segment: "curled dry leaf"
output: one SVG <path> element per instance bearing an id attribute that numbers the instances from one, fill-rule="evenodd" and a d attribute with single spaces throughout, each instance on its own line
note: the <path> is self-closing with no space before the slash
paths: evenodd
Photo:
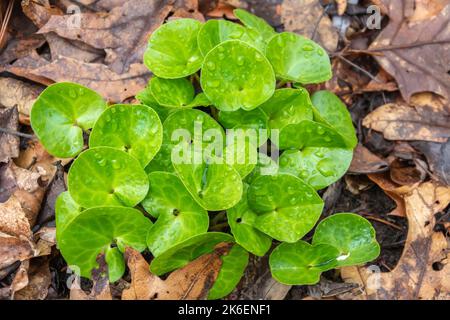
<path id="1" fill-rule="evenodd" d="M 306 0 L 302 1 L 292 0 L 284 0 L 281 6 L 281 20 L 284 25 L 286 31 L 290 31 L 295 32 L 308 38 L 314 37 L 312 40 L 316 41 L 330 52 L 334 52 L 336 50 L 338 42 L 338 34 L 328 16 L 324 14 L 324 10 L 319 1 L 315 0 Z"/>
<path id="2" fill-rule="evenodd" d="M 445 143 L 450 136 L 450 109 L 446 101 L 435 95 L 428 93 L 422 93 L 411 98 L 411 106 L 404 103 L 390 103 L 379 107 L 364 118 L 363 125 L 366 127 L 383 133 L 384 137 L 389 140 L 421 140 Z"/>
<path id="3" fill-rule="evenodd" d="M 219 244 L 216 248 L 214 252 L 201 256 L 184 267 L 173 272 L 168 276 L 166 280 L 162 280 L 158 277 L 150 273 L 149 266 L 140 253 L 128 247 L 125 254 L 128 266 L 130 270 L 132 281 L 129 289 L 124 290 L 122 296 L 122 300 L 184 300 L 205 299 L 217 276 L 222 264 L 221 256 L 227 253 L 229 249 L 228 245 Z"/>
<path id="4" fill-rule="evenodd" d="M 83 42 L 94 48 L 106 50 L 107 54 L 105 60 L 113 72 L 120 74 L 125 73 L 132 64 L 141 62 L 143 54 L 147 44 L 147 40 L 149 36 L 164 20 L 172 8 L 174 1 L 133 0 L 124 2 L 120 7 L 116 7 L 107 13 L 103 12 L 95 13 L 79 13 L 80 27 L 73 26 L 73 15 L 68 15 L 60 16 L 56 15 L 52 15 L 48 22 L 39 30 L 39 34 L 45 34 L 53 32 L 64 38 L 74 40 L 78 40 Z"/>
<path id="5" fill-rule="evenodd" d="M 352 160 L 349 170 L 350 173 L 362 174 L 382 172 L 388 170 L 389 164 L 385 161 L 373 153 L 361 144 L 358 144 L 355 149 Z"/>
<path id="6" fill-rule="evenodd" d="M 389 15 L 389 23 L 370 46 L 369 51 L 373 53 L 375 58 L 385 70 L 397 80 L 403 97 L 407 102 L 413 94 L 419 92 L 434 92 L 450 99 L 450 78 L 448 74 L 450 63 L 450 30 L 448 23 L 450 12 L 450 4 L 446 1 L 414 1 L 417 5 L 412 9 L 411 0 L 380 0 Z M 439 3 L 439 5 L 430 6 L 428 2 Z"/>
<path id="7" fill-rule="evenodd" d="M 399 194 L 402 187 L 391 180 L 389 171 L 384 173 L 368 174 L 368 178 L 379 186 L 396 204 L 396 208 L 388 214 L 402 217 L 406 217 L 405 209 L 405 205 L 403 199 Z"/>
<path id="8" fill-rule="evenodd" d="M 418 141 L 412 143 L 414 147 L 422 152 L 425 156 L 429 165 L 431 170 L 438 180 L 447 185 L 450 185 L 450 139 L 445 143 L 439 143 L 423 141 Z"/>
<path id="9" fill-rule="evenodd" d="M 450 187 L 443 186 L 433 182 L 427 182 L 399 194 L 404 199 L 409 229 L 403 253 L 397 265 L 392 271 L 384 273 L 373 273 L 373 268 L 361 267 L 346 267 L 341 269 L 341 275 L 346 282 L 359 283 L 364 289 L 364 293 L 356 298 L 365 299 L 381 299 L 385 300 L 412 299 L 450 299 L 450 264 L 448 264 L 448 244 L 443 233 L 434 231 L 435 222 L 435 214 L 446 208 L 450 202 Z M 436 270 L 436 265 L 441 266 Z"/>
<path id="10" fill-rule="evenodd" d="M 16 158 L 19 154 L 19 146 L 20 140 L 18 136 L 1 131 L 0 132 L 0 162 L 8 162 L 12 158 Z M 17 131 L 19 124 L 19 118 L 18 111 L 16 107 L 10 108 L 0 108 L 0 128 L 8 130 Z M 0 94 L 3 95 L 3 89 Z"/>
<path id="11" fill-rule="evenodd" d="M 144 65 L 136 63 L 131 65 L 128 72 L 120 74 L 116 73 L 107 66 L 99 63 L 85 63 L 76 59 L 61 56 L 50 63 L 41 57 L 35 55 L 17 60 L 12 66 L 8 67 L 8 71 L 15 74 L 43 84 L 47 85 L 53 82 L 60 82 L 69 81 L 79 83 L 88 87 L 98 92 L 104 97 L 114 102 L 120 102 L 129 97 L 133 96 L 146 86 L 148 78 L 150 74 L 148 70 Z"/>
<path id="12" fill-rule="evenodd" d="M 30 84 L 16 79 L 0 77 L 0 104 L 8 108 L 12 107 L 17 106 L 19 113 L 19 119 L 21 123 L 29 125 L 29 117 L 31 108 L 35 100 L 40 93 L 44 88 L 41 86 Z"/>
<path id="13" fill-rule="evenodd" d="M 49 263 L 47 258 L 36 258 L 29 261 L 22 262 L 22 265 L 26 264 L 26 274 L 21 273 L 20 275 L 22 288 L 19 289 L 18 287 L 12 288 L 11 293 L 11 297 L 16 300 L 41 300 L 45 299 L 48 293 L 48 289 L 51 283 L 51 276 L 49 268 Z M 21 266 L 12 283 L 14 283 L 18 275 L 21 270 L 22 266 Z"/>

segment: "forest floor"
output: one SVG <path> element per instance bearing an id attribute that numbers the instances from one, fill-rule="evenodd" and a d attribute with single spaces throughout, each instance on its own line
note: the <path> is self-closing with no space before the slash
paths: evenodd
<path id="1" fill-rule="evenodd" d="M 334 0 L 157 0 L 121 1 L 30 0 L 24 1 L 4 0 L 0 5 L 0 299 L 31 299 L 106 298 L 80 289 L 68 290 L 67 281 L 73 277 L 55 246 L 54 202 L 57 195 L 66 189 L 64 177 L 68 162 L 61 162 L 47 154 L 32 134 L 29 121 L 30 109 L 37 96 L 49 84 L 61 81 L 77 82 L 96 90 L 111 102 L 132 102 L 136 93 L 145 87 L 150 76 L 141 59 L 149 34 L 168 18 L 189 17 L 201 20 L 220 18 L 235 20 L 232 10 L 237 7 L 246 9 L 265 19 L 278 31 L 293 31 L 317 41 L 327 50 L 332 60 L 333 78 L 322 85 L 309 86 L 308 90 L 327 89 L 338 95 L 347 105 L 356 128 L 359 141 L 349 173 L 321 193 L 325 203 L 324 217 L 334 212 L 354 212 L 368 219 L 374 225 L 381 248 L 379 259 L 364 266 L 348 267 L 326 272 L 317 285 L 291 287 L 274 282 L 268 269 L 267 258 L 252 258 L 242 281 L 228 299 L 450 299 L 449 233 L 450 211 L 450 0 L 374 0 L 368 1 Z M 111 286 L 108 298 L 119 299 L 131 280 L 128 273 L 124 278 Z M 74 31 L 69 25 L 79 17 L 89 28 Z M 83 280 L 80 288 L 90 292 L 93 283 Z M 63 20 L 53 18 L 66 14 Z"/>

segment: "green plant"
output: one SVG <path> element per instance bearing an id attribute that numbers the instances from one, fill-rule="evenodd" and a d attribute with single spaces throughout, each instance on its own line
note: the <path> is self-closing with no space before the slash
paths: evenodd
<path id="1" fill-rule="evenodd" d="M 209 294 L 210 299 L 220 298 L 230 293 L 239 281 L 248 262 L 249 252 L 260 257 L 268 253 L 274 240 L 281 242 L 270 255 L 270 268 L 275 279 L 285 284 L 312 284 L 318 282 L 321 272 L 337 267 L 364 263 L 375 259 L 380 253 L 374 230 L 366 219 L 351 213 L 334 214 L 321 221 L 316 228 L 310 244 L 301 239 L 312 230 L 319 220 L 324 204 L 317 191 L 340 179 L 349 167 L 357 140 L 350 115 L 338 97 L 327 91 L 316 91 L 311 97 L 303 85 L 326 81 L 332 76 L 328 55 L 317 43 L 292 33 L 277 33 L 263 20 L 239 8 L 235 13 L 243 25 L 221 20 L 211 20 L 203 24 L 191 19 L 177 19 L 164 24 L 153 33 L 144 56 L 144 63 L 155 75 L 144 90 L 136 96 L 142 105 L 107 105 L 98 94 L 77 84 L 61 83 L 50 86 L 42 92 L 31 111 L 31 123 L 36 134 L 50 153 L 59 157 L 76 157 L 68 172 L 68 192 L 61 193 L 56 202 L 57 241 L 64 258 L 82 276 L 89 277 L 99 254 L 104 252 L 111 282 L 119 279 L 125 271 L 123 252 L 127 246 L 143 252 L 147 247 L 154 256 L 149 268 L 155 275 L 162 275 L 184 266 L 193 260 L 220 247 L 228 253 L 222 256 L 222 267 Z M 89 134 L 89 149 L 82 152 L 85 133 Z M 283 151 L 278 162 L 275 156 L 277 150 Z M 273 150 L 270 156 L 263 151 L 269 147 Z"/>

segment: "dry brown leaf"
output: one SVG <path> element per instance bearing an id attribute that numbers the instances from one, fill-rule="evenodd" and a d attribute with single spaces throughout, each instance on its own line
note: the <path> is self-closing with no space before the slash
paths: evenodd
<path id="1" fill-rule="evenodd" d="M 340 16 L 344 14 L 346 10 L 347 6 L 347 0 L 336 0 L 337 8 L 337 12 Z"/>
<path id="2" fill-rule="evenodd" d="M 89 295 L 80 288 L 79 277 L 75 283 L 73 283 L 70 289 L 70 300 L 112 300 L 108 275 L 108 268 L 106 263 L 104 254 L 100 254 L 97 258 L 98 268 L 92 270 L 92 274 L 93 286 Z"/>
<path id="3" fill-rule="evenodd" d="M 388 24 L 369 47 L 369 51 L 374 53 L 374 57 L 386 71 L 392 75 L 397 81 L 403 97 L 407 102 L 413 94 L 419 92 L 433 92 L 450 99 L 450 78 L 448 73 L 450 64 L 450 29 L 448 25 L 450 12 L 450 6 L 449 1 L 414 1 L 415 7 L 410 0 L 380 0 L 387 10 L 390 19 Z M 438 5 L 432 7 L 427 3 L 433 3 Z"/>
<path id="4" fill-rule="evenodd" d="M 20 140 L 18 136 L 5 132 L 0 131 L 0 162 L 8 162 L 12 158 L 16 158 L 19 154 L 19 146 Z M 17 131 L 19 126 L 19 116 L 18 111 L 16 106 L 11 108 L 0 108 L 0 128 L 8 130 Z M 3 90 L 0 93 L 2 96 L 4 95 Z"/>
<path id="5" fill-rule="evenodd" d="M 369 174 L 367 175 L 369 179 L 378 185 L 396 204 L 396 208 L 388 214 L 401 217 L 406 217 L 406 212 L 405 205 L 403 199 L 399 194 L 402 187 L 397 184 L 391 180 L 389 172 L 381 173 Z"/>
<path id="6" fill-rule="evenodd" d="M 185 300 L 204 299 L 214 283 L 220 269 L 222 263 L 221 256 L 229 251 L 229 245 L 218 245 L 214 252 L 201 256 L 184 267 L 173 272 L 164 280 L 150 273 L 148 264 L 140 253 L 128 247 L 125 254 L 132 279 L 130 287 L 122 292 L 122 300 Z"/>
<path id="7" fill-rule="evenodd" d="M 25 15 L 38 27 L 42 27 L 49 20 L 52 15 L 62 15 L 63 13 L 59 8 L 51 6 L 48 0 L 26 0 L 21 2 L 22 9 Z"/>
<path id="8" fill-rule="evenodd" d="M 390 272 L 374 274 L 371 268 L 361 267 L 346 267 L 341 269 L 341 276 L 347 282 L 357 283 L 364 287 L 364 294 L 357 297 L 363 299 L 384 299 L 389 300 L 420 299 L 424 300 L 433 299 L 450 299 L 450 265 L 448 261 L 448 245 L 444 235 L 440 232 L 434 232 L 435 220 L 435 214 L 446 208 L 450 202 L 450 187 L 446 187 L 433 182 L 427 182 L 404 193 L 399 193 L 405 201 L 406 214 L 408 221 L 408 233 L 403 253 L 396 267 Z M 438 264 L 442 267 L 439 271 L 432 268 Z"/>
<path id="9" fill-rule="evenodd" d="M 12 62 L 17 59 L 24 57 L 30 54 L 31 52 L 40 47 L 45 43 L 45 39 L 42 35 L 32 34 L 33 35 L 18 36 L 11 39 L 7 44 L 6 48 L 1 52 L 0 57 L 0 66 L 5 65 Z"/>
<path id="10" fill-rule="evenodd" d="M 54 32 L 60 36 L 67 39 L 82 41 L 92 47 L 106 50 L 106 56 L 105 60 L 110 67 L 111 71 L 121 74 L 127 72 L 130 66 L 136 63 L 141 63 L 143 54 L 145 50 L 150 33 L 163 23 L 173 6 L 173 0 L 165 1 L 141 0 L 124 1 L 122 6 L 114 8 L 109 12 L 89 13 L 82 13 L 79 15 L 80 21 L 80 28 L 73 27 L 72 19 L 72 15 L 65 15 L 63 16 L 53 15 L 49 20 L 39 31 L 40 34 L 45 34 L 50 32 Z"/>
<path id="11" fill-rule="evenodd" d="M 17 300 L 43 300 L 47 296 L 49 287 L 51 283 L 51 276 L 49 268 L 49 263 L 47 258 L 36 258 L 29 261 L 23 262 L 15 276 L 15 277 L 11 286 L 11 298 Z M 16 280 L 19 275 L 20 286 L 17 285 Z M 25 270 L 26 274 L 23 274 L 23 270 Z"/>
<path id="12" fill-rule="evenodd" d="M 421 140 L 445 143 L 450 135 L 450 108 L 445 100 L 435 95 L 428 93 L 422 93 L 411 98 L 411 106 L 403 102 L 397 103 L 390 103 L 379 107 L 372 112 L 363 119 L 363 126 L 383 133 L 384 137 L 389 140 Z"/>
<path id="13" fill-rule="evenodd" d="M 350 173 L 364 174 L 365 173 L 373 173 L 382 172 L 388 170 L 389 164 L 385 161 L 373 153 L 361 144 L 358 144 L 354 150 L 352 161 L 349 170 Z"/>
<path id="14" fill-rule="evenodd" d="M 43 89 L 44 87 L 36 85 L 27 83 L 16 79 L 0 77 L 0 104 L 6 107 L 12 107 L 17 106 L 19 113 L 19 119 L 21 123 L 25 124 L 29 124 L 29 117 L 32 106 L 37 97 Z"/>
<path id="15" fill-rule="evenodd" d="M 135 95 L 146 86 L 150 73 L 148 69 L 143 65 L 138 63 L 130 65 L 129 71 L 122 74 L 118 74 L 113 71 L 106 65 L 97 63 L 85 63 L 76 59 L 63 57 L 61 56 L 50 63 L 38 56 L 34 55 L 16 61 L 8 70 L 13 73 L 43 84 L 47 85 L 53 81 L 57 82 L 68 81 L 76 82 L 86 86 L 98 92 L 104 97 L 113 102 L 120 102 Z"/>
<path id="16" fill-rule="evenodd" d="M 44 35 L 49 46 L 52 57 L 56 58 L 60 56 L 76 59 L 82 62 L 91 63 L 102 63 L 105 55 L 104 50 L 97 49 L 90 46 L 80 41 L 73 40 L 69 40 L 61 37 L 54 33 L 48 33 Z"/>
<path id="17" fill-rule="evenodd" d="M 427 160 L 428 164 L 436 179 L 447 185 L 450 185 L 450 139 L 445 143 L 438 143 L 422 141 L 412 142 L 413 146 L 424 154 Z"/>
<path id="18" fill-rule="evenodd" d="M 313 40 L 317 42 L 330 52 L 334 52 L 336 50 L 338 42 L 338 34 L 328 16 L 324 14 L 324 10 L 319 1 L 315 0 L 305 0 L 301 1 L 295 0 L 284 0 L 281 6 L 281 19 L 286 31 L 290 31 L 295 32 L 309 38 L 316 34 Z"/>
<path id="19" fill-rule="evenodd" d="M 231 20 L 235 20 L 236 18 L 233 13 L 234 7 L 226 3 L 222 0 L 219 0 L 216 7 L 212 10 L 207 13 L 207 16 L 214 18 L 224 18 L 224 17 Z"/>
<path id="20" fill-rule="evenodd" d="M 12 236 L 19 237 L 23 237 L 31 239 L 32 235 L 30 224 L 29 220 L 26 213 L 21 205 L 21 201 L 16 196 L 12 195 L 6 202 L 0 204 L 0 232 Z"/>

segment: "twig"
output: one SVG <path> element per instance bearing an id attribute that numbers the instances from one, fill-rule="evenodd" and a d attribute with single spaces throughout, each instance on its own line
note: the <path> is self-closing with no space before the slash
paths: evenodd
<path id="1" fill-rule="evenodd" d="M 313 32 L 311 36 L 311 40 L 315 41 L 314 40 L 318 27 L 321 21 L 325 15 L 326 13 L 327 15 L 327 10 L 328 10 L 331 4 L 327 4 L 329 5 L 326 5 L 321 15 L 316 23 L 314 27 Z"/>
<path id="2" fill-rule="evenodd" d="M 37 139 L 34 135 L 30 134 L 27 134 L 13 130 L 6 128 L 4 128 L 0 127 L 0 133 L 3 133 L 17 136 L 34 140 L 38 140 Z"/>
<path id="3" fill-rule="evenodd" d="M 0 32 L 0 47 L 1 47 L 3 42 L 4 36 L 6 32 L 7 26 L 11 17 L 12 12 L 13 8 L 14 0 L 10 0 L 6 9 L 4 17 L 2 15 L 1 19 L 2 21 Z"/>
<path id="4" fill-rule="evenodd" d="M 362 213 L 367 219 L 376 221 L 390 226 L 398 230 L 403 231 L 403 229 L 399 226 L 393 223 L 388 221 L 381 218 L 375 217 L 368 214 L 364 214 Z"/>
<path id="5" fill-rule="evenodd" d="M 382 83 L 382 82 L 369 72 L 341 55 L 340 56 L 339 54 L 335 56 L 340 59 L 358 70 L 368 76 L 369 78 L 378 83 Z"/>

